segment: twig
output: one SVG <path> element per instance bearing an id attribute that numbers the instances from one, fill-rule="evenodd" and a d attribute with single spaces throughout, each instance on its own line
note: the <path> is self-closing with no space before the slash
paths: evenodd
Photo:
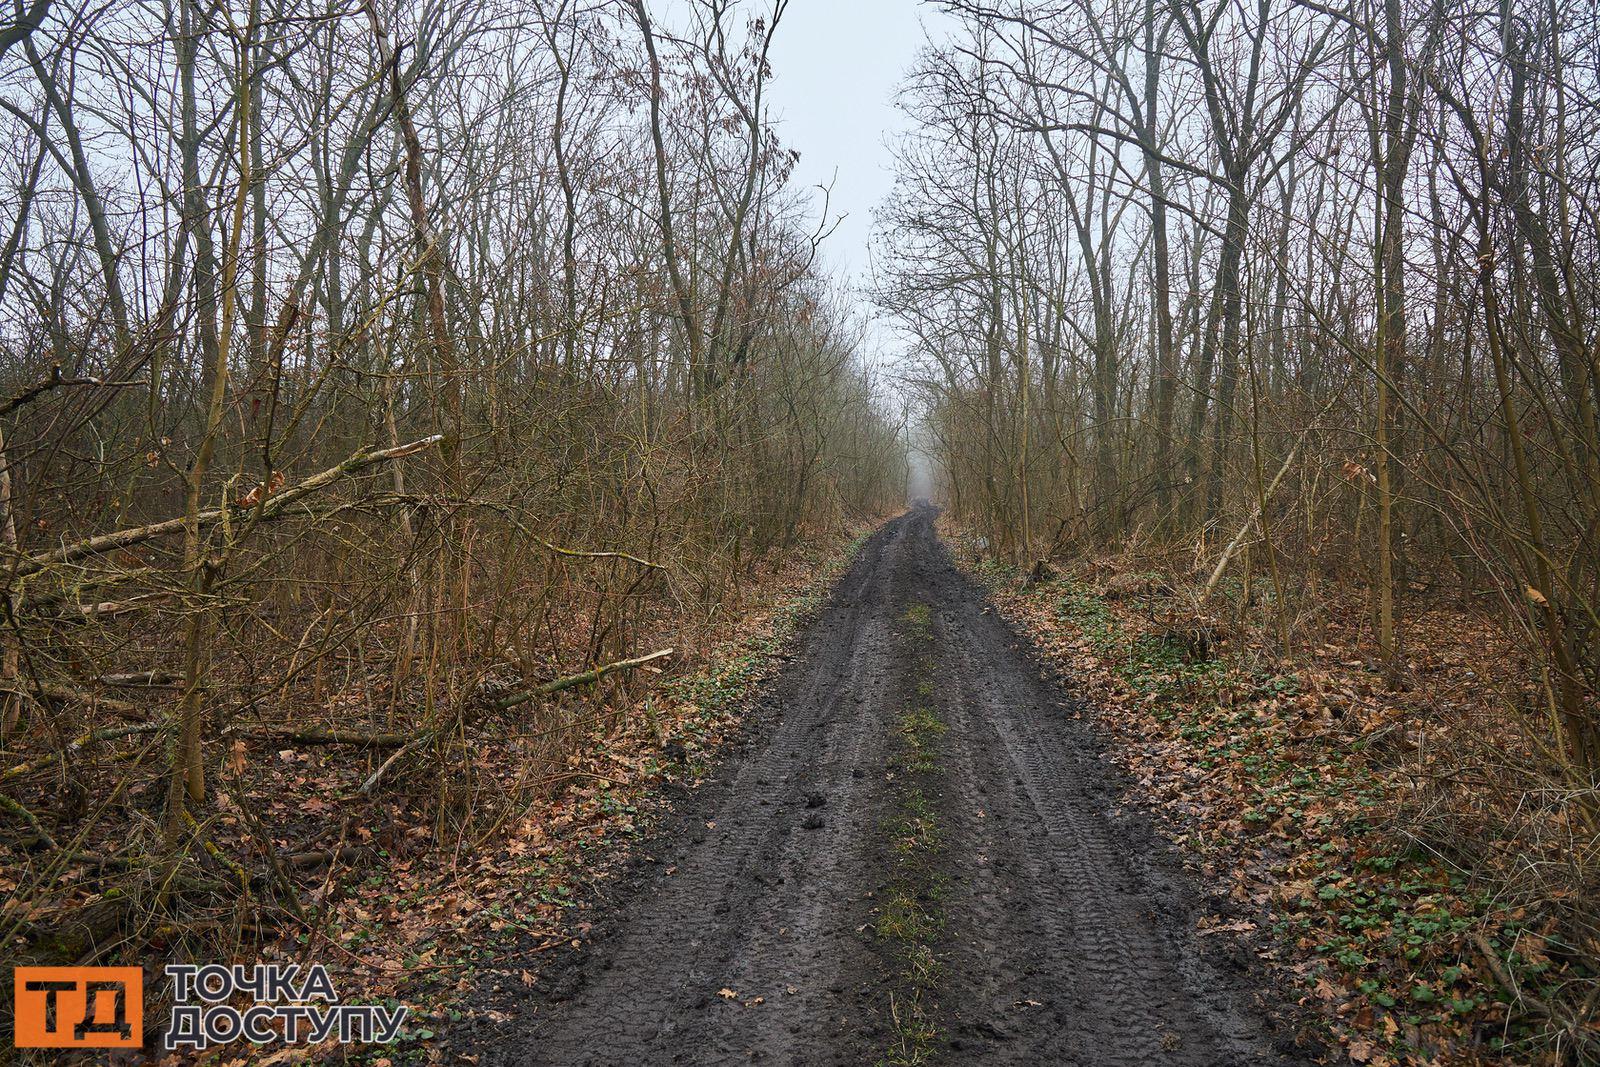
<path id="1" fill-rule="evenodd" d="M 409 752 L 413 751 L 429 740 L 432 735 L 431 731 L 413 739 L 408 743 L 399 748 L 378 767 L 373 774 L 369 776 L 357 790 L 359 795 L 370 795 L 392 766 L 401 758 Z"/>
<path id="2" fill-rule="evenodd" d="M 60 846 L 45 829 L 35 814 L 29 809 L 17 802 L 0 794 L 0 809 L 8 812 L 23 820 L 37 834 L 40 839 L 53 850 L 59 850 Z"/>
<path id="3" fill-rule="evenodd" d="M 231 871 L 238 880 L 242 890 L 248 899 L 252 879 L 249 873 L 240 865 L 229 857 L 205 835 L 200 825 L 185 807 L 179 810 L 184 821 L 190 826 L 203 849 L 216 861 Z"/>

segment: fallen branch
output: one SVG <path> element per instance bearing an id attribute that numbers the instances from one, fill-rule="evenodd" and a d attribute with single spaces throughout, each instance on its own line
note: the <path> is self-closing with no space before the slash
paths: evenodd
<path id="1" fill-rule="evenodd" d="M 502 711 L 514 707 L 541 696 L 546 696 L 576 686 L 595 682 L 609 674 L 619 671 L 633 669 L 673 655 L 676 650 L 669 648 L 648 655 L 602 666 L 589 671 L 553 680 L 533 689 L 510 695 L 495 702 L 492 706 L 495 711 Z"/>
<path id="2" fill-rule="evenodd" d="M 31 591 L 26 601 L 18 604 L 31 615 L 42 616 L 52 612 L 70 615 L 77 613 L 82 606 L 80 598 L 85 590 L 155 578 L 160 573 L 155 567 L 141 567 L 96 575 L 79 572 L 73 576 L 73 589 L 59 594 L 36 595 Z"/>
<path id="3" fill-rule="evenodd" d="M 592 559 L 613 559 L 624 560 L 648 569 L 667 570 L 665 566 L 624 551 L 614 550 L 592 550 L 568 548 L 554 543 L 528 529 L 516 516 L 515 509 L 508 503 L 478 499 L 468 499 L 454 502 L 480 508 L 494 512 L 524 536 L 540 545 L 555 555 L 571 558 Z"/>
<path id="4" fill-rule="evenodd" d="M 1288 454 L 1270 482 L 1259 496 L 1248 519 L 1243 523 L 1219 559 L 1199 598 L 1201 606 L 1209 599 L 1232 557 L 1253 525 L 1261 518 L 1264 505 L 1272 496 L 1292 465 L 1313 427 L 1319 423 L 1333 405 L 1335 398 L 1328 402 L 1295 441 Z"/>
<path id="5" fill-rule="evenodd" d="M 158 722 L 148 722 L 130 726 L 114 727 L 86 732 L 64 749 L 12 767 L 0 773 L 0 781 L 8 781 L 34 772 L 77 753 L 94 741 L 119 739 L 130 736 L 157 732 L 167 727 L 165 720 Z"/>
<path id="6" fill-rule="evenodd" d="M 184 822 L 189 826 L 205 852 L 216 862 L 230 871 L 239 883 L 242 892 L 248 898 L 252 880 L 251 874 L 225 853 L 205 835 L 201 826 L 186 808 L 180 812 Z"/>
<path id="7" fill-rule="evenodd" d="M 85 693 L 67 687 L 46 683 L 34 689 L 15 682 L 0 684 L 0 693 L 14 693 L 59 704 L 81 704 L 104 708 L 123 718 L 141 722 L 149 718 L 149 714 L 142 708 L 122 700 Z"/>
<path id="8" fill-rule="evenodd" d="M 382 462 L 412 455 L 436 444 L 443 439 L 443 435 L 435 435 L 391 448 L 358 452 L 337 465 L 281 490 L 248 509 L 230 504 L 200 512 L 197 518 L 202 529 L 234 517 L 257 513 L 262 521 L 277 518 L 293 504 L 364 468 Z M 187 520 L 182 516 L 151 524 L 88 538 L 43 555 L 22 557 L 12 572 L 16 578 L 24 578 L 54 566 L 75 561 L 182 532 Z"/>
<path id="9" fill-rule="evenodd" d="M 413 739 L 398 749 L 381 764 L 363 783 L 356 792 L 361 795 L 370 795 L 395 763 L 408 753 L 420 747 L 432 737 L 431 731 Z"/>
<path id="10" fill-rule="evenodd" d="M 58 850 L 60 847 L 32 811 L 19 803 L 0 794 L 0 811 L 5 811 L 17 817 L 29 826 L 43 843 L 53 850 Z"/>
<path id="11" fill-rule="evenodd" d="M 16 395 L 0 403 L 0 417 L 3 417 L 35 400 L 44 394 L 60 386 L 88 386 L 104 388 L 124 388 L 149 385 L 148 379 L 138 379 L 118 381 L 107 381 L 93 377 L 69 378 L 63 376 L 60 364 L 54 364 L 47 376 Z"/>
<path id="12" fill-rule="evenodd" d="M 673 655 L 676 650 L 670 648 L 640 657 L 612 663 L 584 672 L 551 680 L 537 687 L 502 698 L 491 705 L 492 710 L 501 711 L 515 707 L 541 696 L 546 696 L 577 686 L 594 682 L 612 673 L 636 668 Z M 414 737 L 385 760 L 363 783 L 356 792 L 361 795 L 370 795 L 391 769 L 402 757 L 428 743 L 436 734 L 430 729 Z"/>
<path id="13" fill-rule="evenodd" d="M 96 680 L 99 684 L 116 687 L 139 688 L 168 688 L 181 684 L 181 678 L 169 672 L 151 670 L 136 672 L 112 673 L 99 676 Z"/>
<path id="14" fill-rule="evenodd" d="M 1300 446 L 1306 438 L 1303 434 L 1290 450 L 1284 461 L 1247 518 L 1219 558 L 1199 598 L 1199 602 L 1202 606 L 1213 593 L 1228 564 L 1252 526 L 1256 525 L 1261 516 L 1263 503 L 1271 497 L 1297 457 Z"/>
<path id="15" fill-rule="evenodd" d="M 1562 1028 L 1575 1043 L 1586 1048 L 1591 1046 L 1597 1041 L 1588 1031 L 1586 1014 L 1577 1016 L 1561 1010 L 1551 1003 L 1534 995 L 1515 980 L 1505 967 L 1501 958 L 1482 933 L 1475 933 L 1471 936 L 1475 946 L 1483 957 L 1496 981 L 1512 996 Z"/>
<path id="16" fill-rule="evenodd" d="M 56 618 L 62 622 L 83 622 L 114 617 L 148 609 L 173 600 L 172 593 L 156 592 L 133 597 L 122 601 L 106 601 L 86 604 L 63 602 L 60 607 L 62 614 Z"/>
<path id="17" fill-rule="evenodd" d="M 564 557 L 598 559 L 616 559 L 625 560 L 649 569 L 664 570 L 667 569 L 662 565 L 625 552 L 612 550 L 583 550 L 566 548 L 555 544 L 539 536 L 529 534 L 532 538 L 552 553 Z"/>

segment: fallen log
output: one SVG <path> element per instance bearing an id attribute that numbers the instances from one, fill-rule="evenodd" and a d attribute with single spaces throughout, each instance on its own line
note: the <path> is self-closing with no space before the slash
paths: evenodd
<path id="1" fill-rule="evenodd" d="M 313 868 L 328 865 L 338 860 L 352 861 L 370 851 L 356 846 L 343 846 L 336 848 L 286 854 L 281 857 L 281 862 L 289 867 L 298 869 Z"/>
<path id="2" fill-rule="evenodd" d="M 339 744 L 372 747 L 392 747 L 404 745 L 415 739 L 417 735 L 413 733 L 378 732 L 349 729 L 314 727 L 259 727 L 230 730 L 232 736 L 264 741 L 291 741 L 307 744 L 335 745 Z"/>
<path id="3" fill-rule="evenodd" d="M 169 672 L 150 670 L 149 671 L 110 673 L 99 676 L 96 681 L 103 685 L 115 687 L 138 688 L 170 688 L 181 684 L 181 678 L 177 675 Z"/>

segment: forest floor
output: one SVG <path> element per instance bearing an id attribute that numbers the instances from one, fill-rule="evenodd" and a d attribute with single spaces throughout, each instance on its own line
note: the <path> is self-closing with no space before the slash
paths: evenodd
<path id="1" fill-rule="evenodd" d="M 867 541 L 720 763 L 637 843 L 624 870 L 592 886 L 575 922 L 583 937 L 538 947 L 520 981 L 484 983 L 477 1012 L 441 1033 L 447 1060 L 489 1064 L 786 1063 L 1267 1064 L 1312 1062 L 1295 1008 L 1266 988 L 1256 955 L 1233 930 L 1235 903 L 1201 888 L 1147 818 L 1118 804 L 1126 782 L 1067 693 L 1046 675 L 938 540 L 932 509 L 916 509 L 884 525 Z"/>
<path id="2" fill-rule="evenodd" d="M 1288 998 L 1320 1016 L 1342 1060 L 1377 1066 L 1600 1063 L 1600 916 L 1596 910 L 1600 846 L 1576 793 L 1544 773 L 1537 669 L 1481 607 L 1454 591 L 1406 600 L 1406 670 L 1399 685 L 1385 684 L 1371 633 L 1365 590 L 1329 581 L 1299 592 L 1288 648 L 1275 641 L 1269 582 L 1230 579 L 1202 609 L 1187 560 L 1160 554 L 1078 560 L 1057 573 L 1027 576 L 987 557 L 980 539 L 949 529 L 960 565 L 988 588 L 992 603 L 1078 696 L 1107 757 L 1126 773 L 1123 800 L 1144 811 L 1197 869 L 1199 881 L 1236 905 L 1237 918 L 1205 921 L 1216 935 L 1246 935 Z"/>

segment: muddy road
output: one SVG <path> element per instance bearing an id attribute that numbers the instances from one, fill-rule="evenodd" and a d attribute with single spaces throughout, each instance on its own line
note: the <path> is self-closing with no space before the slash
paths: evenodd
<path id="1" fill-rule="evenodd" d="M 864 546 L 754 719 L 744 744 L 644 847 L 638 867 L 596 909 L 592 937 L 515 1006 L 511 1031 L 473 1050 L 484 1064 L 839 1064 L 914 1063 L 1243 1065 L 1304 1062 L 1255 976 L 1233 961 L 1245 954 L 1194 933 L 1194 921 L 1209 908 L 1174 859 L 1137 816 L 1114 815 L 1116 773 L 1099 757 L 1091 728 L 1070 715 L 1069 698 L 1042 673 L 937 541 L 930 509 L 917 509 L 883 526 Z"/>

